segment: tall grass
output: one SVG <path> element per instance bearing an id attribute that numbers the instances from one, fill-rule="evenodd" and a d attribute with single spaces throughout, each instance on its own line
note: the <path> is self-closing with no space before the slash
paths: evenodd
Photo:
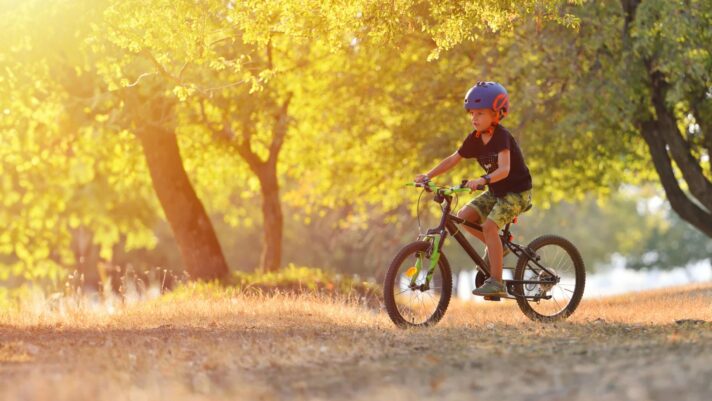
<path id="1" fill-rule="evenodd" d="M 0 310 L 0 324 L 19 327 L 60 325 L 79 328 L 106 327 L 146 328 L 169 323 L 190 326 L 198 325 L 248 322 L 252 325 L 279 326 L 295 324 L 325 324 L 356 327 L 390 327 L 390 322 L 382 311 L 382 304 L 372 298 L 366 299 L 362 292 L 330 293 L 274 289 L 270 291 L 258 290 L 251 286 L 233 287 L 207 283 L 185 283 L 173 291 L 162 294 L 159 287 L 149 287 L 141 292 L 129 289 L 121 295 L 106 291 L 103 295 L 75 293 L 46 295 L 40 290 L 29 291 L 24 298 L 11 307 Z M 665 324 L 684 319 L 712 321 L 712 283 L 704 283 L 681 287 L 584 300 L 568 321 L 578 323 L 593 321 L 627 324 Z M 528 322 L 514 301 L 477 303 L 453 299 L 440 326 L 451 327 L 491 323 L 516 324 Z"/>

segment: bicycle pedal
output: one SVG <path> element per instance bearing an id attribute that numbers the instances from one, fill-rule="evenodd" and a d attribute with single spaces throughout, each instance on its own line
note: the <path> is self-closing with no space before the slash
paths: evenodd
<path id="1" fill-rule="evenodd" d="M 489 301 L 499 301 L 501 300 L 499 296 L 486 296 L 485 295 L 484 300 Z"/>

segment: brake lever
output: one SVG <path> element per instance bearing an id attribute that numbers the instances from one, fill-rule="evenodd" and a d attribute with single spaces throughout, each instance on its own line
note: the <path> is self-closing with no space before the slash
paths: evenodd
<path id="1" fill-rule="evenodd" d="M 428 180 L 422 183 L 423 187 L 426 192 L 432 192 L 432 190 L 428 184 L 432 181 Z"/>
<path id="2" fill-rule="evenodd" d="M 463 179 L 460 186 L 461 190 L 463 188 L 467 188 L 467 186 L 466 185 L 469 180 L 465 179 Z M 475 188 L 478 190 L 484 190 L 485 188 L 485 186 L 483 185 L 479 185 Z"/>

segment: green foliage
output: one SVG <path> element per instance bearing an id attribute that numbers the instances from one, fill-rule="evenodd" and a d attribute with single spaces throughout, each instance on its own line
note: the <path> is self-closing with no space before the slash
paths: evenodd
<path id="1" fill-rule="evenodd" d="M 518 19 L 531 17 L 575 27 L 576 19 L 560 10 L 560 2 L 440 2 L 402 1 L 386 4 L 376 1 L 336 2 L 243 2 L 225 10 L 220 1 L 201 5 L 191 2 L 171 3 L 172 7 L 160 7 L 161 2 L 114 2 L 104 15 L 110 23 L 96 31 L 92 43 L 106 37 L 110 44 L 101 49 L 114 76 L 107 73 L 106 78 L 117 87 L 147 74 L 151 67 L 165 80 L 164 90 L 182 99 L 182 121 L 193 126 L 185 135 L 201 137 L 200 143 L 219 142 L 228 156 L 236 157 L 235 142 L 246 144 L 264 161 L 273 136 L 275 110 L 288 94 L 294 94 L 289 110 L 290 132 L 278 166 L 286 182 L 298 180 L 292 188 L 288 185 L 284 200 L 295 206 L 302 206 L 307 219 L 321 207 L 327 208 L 354 202 L 358 212 L 365 212 L 374 202 L 389 210 L 400 204 L 391 184 L 411 176 L 421 163 L 415 158 L 405 158 L 401 155 L 421 152 L 420 139 L 431 131 L 462 134 L 465 124 L 439 124 L 452 119 L 460 94 L 472 78 L 448 81 L 457 65 L 446 60 L 436 64 L 425 61 L 436 52 L 494 31 L 510 29 Z M 195 182 L 208 202 L 220 198 L 219 205 L 228 205 L 227 199 L 247 197 L 242 180 L 228 180 L 237 184 L 207 192 L 212 183 L 227 181 L 213 172 L 196 177 Z M 246 165 L 237 158 L 227 175 L 247 180 L 253 194 L 258 190 Z M 252 220 L 227 208 L 217 209 L 233 222 Z M 424 115 L 422 110 L 438 103 L 438 111 L 449 110 L 433 119 Z M 204 146 L 186 153 L 186 165 L 196 164 L 191 155 L 204 156 Z M 237 135 L 228 142 L 210 131 L 228 129 Z M 434 75 L 444 82 L 457 83 L 439 87 L 427 82 Z M 416 86 L 417 91 L 404 97 L 404 91 Z M 337 182 L 340 191 L 328 191 Z M 322 169 L 325 160 L 331 168 Z M 437 102 L 446 95 L 447 102 Z M 390 171 L 385 181 L 383 171 Z"/>
<path id="2" fill-rule="evenodd" d="M 627 259 L 626 266 L 635 269 L 648 269 L 652 268 L 667 269 L 674 267 L 683 267 L 689 264 L 701 261 L 710 261 L 712 253 L 712 240 L 702 233 L 696 230 L 671 211 L 667 211 L 669 221 L 664 224 L 659 224 L 651 228 L 642 239 L 641 243 L 626 254 Z"/>
<path id="3" fill-rule="evenodd" d="M 81 51 L 81 45 L 75 38 L 86 33 L 100 3 L 76 1 L 39 8 L 37 2 L 30 2 L 2 14 L 2 21 L 12 21 L 8 34 L 13 40 L 6 43 L 4 67 L 0 72 L 3 91 L 11 96 L 0 96 L 0 141 L 0 171 L 3 177 L 3 205 L 0 209 L 3 230 L 0 236 L 0 254 L 10 254 L 12 262 L 2 271 L 5 277 L 14 276 L 58 286 L 66 275 L 65 267 L 77 264 L 76 231 L 82 229 L 90 231 L 104 258 L 111 259 L 113 247 L 123 237 L 128 250 L 154 246 L 156 240 L 149 225 L 156 221 L 155 204 L 143 160 L 130 134 L 124 130 L 107 135 L 100 123 L 108 120 L 111 112 L 98 112 L 108 104 L 101 96 L 93 99 L 96 109 L 87 108 L 86 97 L 102 89 Z M 78 13 L 82 16 L 72 26 L 56 22 L 69 20 Z"/>
<path id="4" fill-rule="evenodd" d="M 158 227 L 163 219 L 135 133 L 139 124 L 165 124 L 176 132 L 187 171 L 207 209 L 224 223 L 223 239 L 259 226 L 260 182 L 237 150 L 246 143 L 262 162 L 270 157 L 279 108 L 289 99 L 288 130 L 277 164 L 283 203 L 290 212 L 291 255 L 299 255 L 297 243 L 312 246 L 304 232 L 332 233 L 343 245 L 333 254 L 346 261 L 365 249 L 365 242 L 385 250 L 389 229 L 398 240 L 410 227 L 404 212 L 415 198 L 400 185 L 455 150 L 471 127 L 460 106 L 463 93 L 475 80 L 496 80 L 506 83 L 512 97 L 512 113 L 504 122 L 519 139 L 534 174 L 536 206 L 545 207 L 581 198 L 591 190 L 606 195 L 623 183 L 641 183 L 654 179 L 646 148 L 630 118 L 649 109 L 635 64 L 625 63 L 620 33 L 624 22 L 617 2 L 511 1 L 283 1 L 102 1 L 75 0 L 63 2 L 15 2 L 0 9 L 6 39 L 0 47 L 0 183 L 4 192 L 0 201 L 0 278 L 46 280 L 58 286 L 69 268 L 78 264 L 80 230 L 88 231 L 103 260 L 124 263 L 132 252 L 138 255 L 158 245 Z M 710 12 L 708 2 L 692 1 L 687 9 L 675 2 L 645 1 L 636 20 L 634 56 L 654 57 L 657 67 L 676 79 L 670 101 L 678 104 L 680 121 L 694 137 L 696 120 L 688 115 L 695 89 L 710 87 Z M 130 110 L 127 100 L 133 93 L 144 99 L 169 99 L 173 108 L 170 121 L 155 121 L 147 109 Z M 445 182 L 480 175 L 474 163 L 463 163 Z M 369 271 L 383 263 L 376 256 L 346 271 Z M 709 97 L 698 107 L 703 116 L 710 115 Z M 360 242 L 360 235 L 376 225 L 378 233 Z M 242 242 L 233 242 L 231 254 L 245 253 Z M 704 153 L 700 139 L 695 152 L 701 159 Z"/>

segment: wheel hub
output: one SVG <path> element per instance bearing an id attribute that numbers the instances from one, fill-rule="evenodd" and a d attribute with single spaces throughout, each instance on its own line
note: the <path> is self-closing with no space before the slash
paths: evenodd
<path id="1" fill-rule="evenodd" d="M 540 272 L 538 276 L 538 281 L 546 281 L 546 283 L 539 284 L 540 288 L 541 294 L 544 295 L 556 284 L 555 277 L 556 279 L 556 272 L 553 268 L 549 268 L 553 276 L 548 273 L 544 271 Z"/>

